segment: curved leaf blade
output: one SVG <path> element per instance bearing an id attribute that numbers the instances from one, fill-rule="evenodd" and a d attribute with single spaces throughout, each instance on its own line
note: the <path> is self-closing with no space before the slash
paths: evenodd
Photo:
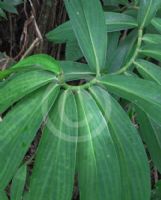
<path id="1" fill-rule="evenodd" d="M 95 199 L 100 200 L 104 199 L 109 200 L 115 200 L 120 198 L 121 190 L 120 186 L 121 184 L 120 172 L 118 160 L 114 143 L 109 131 L 108 126 L 100 110 L 92 96 L 85 90 L 81 90 L 76 93 L 76 98 L 78 110 L 79 124 L 79 139 L 77 155 L 77 162 L 78 180 L 80 192 L 80 200 L 91 200 Z M 88 187 L 86 186 L 88 182 Z"/>
<path id="2" fill-rule="evenodd" d="M 145 34 L 142 39 L 145 43 L 146 44 L 155 44 L 156 45 L 161 44 L 161 35 L 157 34 Z"/>
<path id="3" fill-rule="evenodd" d="M 16 174 L 13 179 L 12 181 L 11 192 L 11 200 L 22 200 L 23 193 L 26 179 L 27 170 L 27 166 L 25 165 L 24 165 L 20 167 L 16 173 Z"/>
<path id="4" fill-rule="evenodd" d="M 4 112 L 7 108 L 28 94 L 45 85 L 56 80 L 55 76 L 52 74 L 48 72 L 36 71 L 31 71 L 23 73 L 22 73 L 15 75 L 9 79 L 1 83 L 0 88 L 0 112 Z"/>
<path id="5" fill-rule="evenodd" d="M 160 45 L 150 44 L 144 46 L 143 47 L 140 51 L 143 55 L 148 56 L 155 59 L 159 61 L 161 61 L 161 50 Z"/>
<path id="6" fill-rule="evenodd" d="M 138 14 L 138 22 L 140 27 L 142 28 L 148 25 L 151 21 L 151 20 L 155 15 L 157 11 L 160 7 L 161 3 L 160 0 L 141 0 L 140 1 L 139 0 L 140 6 Z"/>
<path id="7" fill-rule="evenodd" d="M 142 76 L 146 79 L 148 80 L 152 80 L 161 85 L 161 67 L 158 66 L 148 61 L 141 59 L 137 60 L 136 60 L 134 64 L 136 65 L 137 69 Z"/>
<path id="8" fill-rule="evenodd" d="M 83 0 L 78 1 L 76 0 L 65 0 L 65 4 L 69 15 L 72 26 L 80 47 L 91 69 L 95 69 L 99 74 L 100 69 L 104 67 L 106 58 L 107 38 L 105 19 L 105 16 L 101 5 L 99 1 L 95 0 L 87 0 L 89 1 Z"/>
<path id="9" fill-rule="evenodd" d="M 71 91 L 64 91 L 60 96 L 57 101 L 55 106 L 52 109 L 49 115 L 45 130 L 38 148 L 36 161 L 35 165 L 31 179 L 31 182 L 28 197 L 27 195 L 27 200 L 42 200 L 46 199 L 65 200 L 71 200 L 72 196 L 74 180 L 76 161 L 77 141 L 78 137 L 77 118 L 77 111 L 76 104 L 74 96 Z"/>
<path id="10" fill-rule="evenodd" d="M 15 72 L 19 72 L 19 71 L 31 69 L 30 70 L 40 69 L 52 72 L 55 74 L 59 74 L 61 71 L 60 67 L 59 66 L 57 61 L 53 58 L 52 57 L 45 54 L 35 54 L 37 55 L 30 56 L 20 61 L 16 64 L 10 68 L 0 72 L 0 79 L 2 79 L 6 77 Z"/>
<path id="11" fill-rule="evenodd" d="M 141 135 L 148 148 L 148 150 L 150 153 L 152 159 L 155 165 L 160 172 L 161 172 L 161 158 L 160 160 L 161 154 L 161 126 L 156 123 L 146 115 L 147 114 L 138 108 L 136 109 L 137 113 L 137 122 L 138 120 Z"/>
<path id="12" fill-rule="evenodd" d="M 110 12 L 105 12 L 106 23 L 107 27 L 107 32 L 111 32 L 125 30 L 133 28 L 135 28 L 139 25 L 137 25 L 137 21 L 132 17 L 122 13 Z"/>
<path id="13" fill-rule="evenodd" d="M 142 143 L 136 130 L 127 116 L 125 112 L 117 102 L 103 89 L 97 86 L 93 86 L 90 90 L 101 110 L 108 124 L 111 136 L 112 136 L 117 152 L 118 159 L 120 167 L 120 171 L 122 183 L 120 186 L 121 188 L 121 196 L 118 198 L 121 200 L 129 199 L 138 200 L 138 199 L 143 200 L 148 200 L 150 196 L 150 170 L 149 170 L 147 157 Z"/>
<path id="14" fill-rule="evenodd" d="M 1 179 L 0 185 L 0 189 L 4 189 L 12 178 L 23 159 L 41 124 L 45 118 L 54 102 L 57 97 L 59 90 L 59 86 L 51 84 L 45 91 L 43 87 L 33 94 L 29 95 L 15 106 L 4 118 L 0 124 L 0 181 Z"/>
<path id="15" fill-rule="evenodd" d="M 156 122 L 160 124 L 161 120 L 161 86 L 160 86 L 154 82 L 146 80 L 141 79 L 136 77 L 120 75 L 106 75 L 101 78 L 98 81 L 104 85 L 110 92 L 115 94 L 132 102 L 146 112 L 149 117 L 154 119 Z"/>
<path id="16" fill-rule="evenodd" d="M 72 26 L 70 21 L 68 21 L 60 25 L 46 34 L 46 38 L 50 41 L 55 43 L 55 44 L 59 43 L 57 44 L 62 43 L 66 43 L 68 41 L 75 41 L 76 39 L 75 35 L 73 31 Z"/>
<path id="17" fill-rule="evenodd" d="M 152 19 L 151 23 L 160 34 L 161 32 L 161 18 L 155 17 L 156 18 Z"/>
<path id="18" fill-rule="evenodd" d="M 92 79 L 90 78 L 96 74 L 92 71 L 91 70 L 87 64 L 79 63 L 80 62 L 66 61 L 60 61 L 60 64 L 62 68 L 64 75 L 64 77 L 65 81 L 76 80 L 87 78 L 85 79 Z"/>

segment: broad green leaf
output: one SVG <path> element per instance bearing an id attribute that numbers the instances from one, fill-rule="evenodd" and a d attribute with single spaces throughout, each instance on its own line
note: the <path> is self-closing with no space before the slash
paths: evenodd
<path id="1" fill-rule="evenodd" d="M 105 19 L 105 17 L 101 4 L 98 0 L 87 0 L 89 1 L 83 0 L 78 1 L 76 0 L 65 0 L 65 4 L 70 18 L 71 23 L 77 39 L 80 47 L 91 69 L 95 69 L 98 74 L 100 70 L 100 69 L 104 67 L 106 58 L 107 38 Z"/>
<path id="2" fill-rule="evenodd" d="M 124 30 L 137 27 L 137 23 L 136 20 L 132 17 L 122 13 L 109 12 L 105 12 L 106 22 L 107 28 L 107 32 L 111 32 Z"/>
<path id="3" fill-rule="evenodd" d="M 62 200 L 71 200 L 72 196 L 74 181 L 76 163 L 77 143 L 78 139 L 77 110 L 76 105 L 75 98 L 71 91 L 67 91 L 62 92 L 62 93 L 57 101 L 55 106 L 52 109 L 49 115 L 45 130 L 38 148 L 36 160 L 35 165 L 31 179 L 31 185 L 30 183 L 29 193 L 26 199 L 29 200 L 43 200 L 47 199 Z"/>
<path id="4" fill-rule="evenodd" d="M 56 43 L 64 43 L 68 41 L 75 41 L 75 39 L 76 39 L 73 31 L 72 26 L 70 21 L 68 21 L 60 25 L 56 28 L 46 34 L 46 38 L 50 41 Z"/>
<path id="5" fill-rule="evenodd" d="M 118 45 L 120 36 L 120 32 L 112 32 L 114 33 L 109 33 L 108 36 L 109 41 L 108 43 L 107 50 L 106 63 L 105 68 L 106 72 L 109 67 L 111 60 L 111 58 L 112 60 L 115 52 L 116 52 Z"/>
<path id="6" fill-rule="evenodd" d="M 153 118 L 156 122 L 160 124 L 161 120 L 161 86 L 160 86 L 154 82 L 146 80 L 141 79 L 136 77 L 120 75 L 106 75 L 101 78 L 98 81 L 104 85 L 108 90 L 109 91 L 113 93 L 130 101 L 142 109 L 149 117 Z"/>
<path id="7" fill-rule="evenodd" d="M 117 152 L 115 147 L 114 142 L 110 134 L 107 123 L 95 101 L 91 95 L 85 90 L 81 90 L 76 93 L 77 107 L 78 107 L 79 127 L 79 140 L 77 154 L 77 167 L 78 179 L 80 194 L 80 200 L 100 200 L 104 199 L 109 200 L 113 200 L 120 199 L 121 191 L 121 184 L 120 169 L 118 161 Z"/>
<path id="8" fill-rule="evenodd" d="M 158 66 L 152 63 L 142 59 L 138 59 L 140 60 L 136 60 L 134 64 L 136 65 L 137 69 L 139 72 L 145 79 L 152 80 L 161 85 L 161 67 Z"/>
<path id="9" fill-rule="evenodd" d="M 19 74 L 15 75 L 1 83 L 0 88 L 0 112 L 2 112 L 4 111 L 10 106 L 14 103 L 19 100 L 26 95 L 39 88 L 49 83 L 49 82 L 53 82 L 56 79 L 54 75 L 48 72 L 40 71 L 28 71 L 30 72 L 26 72 Z"/>
<path id="10" fill-rule="evenodd" d="M 7 195 L 5 191 L 0 191 L 0 200 L 8 200 L 8 199 Z"/>
<path id="11" fill-rule="evenodd" d="M 17 11 L 15 7 L 10 3 L 5 2 L 1 1 L 0 2 L 0 8 L 8 12 L 12 13 L 17 14 Z"/>
<path id="12" fill-rule="evenodd" d="M 144 142 L 146 143 L 148 150 L 154 163 L 154 164 L 161 173 L 161 158 L 160 160 L 161 154 L 161 126 L 156 123 L 151 119 L 141 110 L 137 108 L 136 110 L 137 112 L 137 118 L 139 125 L 140 132 Z"/>
<path id="13" fill-rule="evenodd" d="M 99 87 L 95 86 L 89 89 L 90 90 L 101 110 L 108 124 L 110 132 L 114 142 L 114 145 L 117 151 L 117 155 L 120 167 L 121 179 L 122 182 L 120 186 L 121 188 L 121 195 L 119 198 L 120 200 L 131 199 L 136 200 L 140 199 L 144 200 L 148 200 L 150 195 L 150 173 L 148 165 L 148 161 L 146 155 L 142 142 L 136 130 L 132 124 L 124 110 L 121 107 L 105 90 Z"/>
<path id="14" fill-rule="evenodd" d="M 137 23 L 135 19 L 135 18 L 132 17 L 125 14 L 110 12 L 105 12 L 105 16 L 106 30 L 107 32 L 118 31 L 137 27 Z M 46 34 L 46 38 L 50 41 L 55 43 L 55 44 L 59 43 L 74 42 L 76 39 L 76 37 L 73 31 L 72 25 L 70 21 L 67 21 Z"/>
<path id="15" fill-rule="evenodd" d="M 65 54 L 66 60 L 76 61 L 81 58 L 83 57 L 82 51 L 81 50 L 78 44 L 77 40 L 73 41 L 68 41 L 66 45 L 66 46 Z"/>
<path id="16" fill-rule="evenodd" d="M 38 90 L 32 94 L 29 95 L 17 104 L 16 104 L 12 110 L 10 110 L 0 123 L 0 181 L 0 188 L 1 190 L 5 188 L 13 177 L 21 163 L 24 157 L 40 126 L 43 121 L 47 115 L 57 96 L 60 88 L 56 85 L 52 84 Z"/>
<path id="17" fill-rule="evenodd" d="M 108 64 L 109 70 L 108 68 L 109 72 L 114 72 L 116 71 L 126 64 L 129 60 L 130 58 L 131 60 L 131 55 L 132 55 L 136 47 L 135 46 L 137 37 L 137 33 L 135 30 L 131 32 L 125 39 L 121 41 L 118 47 L 113 53 L 113 55 L 112 55 L 110 60 L 109 61 L 109 66 Z"/>
<path id="18" fill-rule="evenodd" d="M 152 20 L 151 22 L 152 24 L 159 33 L 161 33 L 161 18 L 157 18 L 157 17 L 153 19 Z"/>
<path id="19" fill-rule="evenodd" d="M 152 44 L 147 45 L 143 46 L 141 50 L 140 51 L 143 55 L 153 58 L 159 61 L 161 61 L 161 49 L 159 43 L 158 45 Z"/>
<path id="20" fill-rule="evenodd" d="M 12 181 L 11 190 L 11 200 L 22 200 L 23 193 L 26 179 L 27 169 L 26 165 L 24 165 L 20 167 L 17 171 Z"/>
<path id="21" fill-rule="evenodd" d="M 146 44 L 156 44 L 156 45 L 160 44 L 161 46 L 161 35 L 157 34 L 145 34 L 142 39 L 145 43 Z"/>
<path id="22" fill-rule="evenodd" d="M 10 68 L 6 70 L 0 72 L 0 79 L 2 79 L 11 74 L 15 72 L 19 72 L 20 71 L 29 69 L 31 70 L 40 69 L 52 72 L 56 74 L 58 74 L 62 71 L 61 70 L 59 66 L 57 61 L 53 58 L 52 57 L 45 54 L 39 54 L 31 56 L 30 56 L 20 61 L 16 64 Z"/>
<path id="23" fill-rule="evenodd" d="M 156 14 L 157 10 L 159 9 L 161 5 L 161 1 L 159 0 L 140 0 L 139 6 L 140 6 L 138 14 L 138 22 L 140 27 L 143 28 L 143 27 L 148 25 L 149 23 L 150 25 L 151 20 Z"/>
<path id="24" fill-rule="evenodd" d="M 67 81 L 74 80 L 78 80 L 86 78 L 87 79 L 92 79 L 90 78 L 96 74 L 92 71 L 91 70 L 87 64 L 79 63 L 80 62 L 66 61 L 60 61 L 60 64 L 63 70 L 65 80 Z"/>

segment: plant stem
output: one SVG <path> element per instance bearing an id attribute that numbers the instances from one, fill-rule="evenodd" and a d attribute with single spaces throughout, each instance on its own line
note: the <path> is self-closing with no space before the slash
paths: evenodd
<path id="1" fill-rule="evenodd" d="M 134 62 L 138 55 L 140 47 L 141 47 L 143 33 L 143 29 L 139 29 L 138 32 L 138 39 L 135 51 L 132 57 L 126 65 L 116 72 L 112 74 L 121 74 L 128 70 L 130 67 Z"/>
<path id="2" fill-rule="evenodd" d="M 93 79 L 89 82 L 85 84 L 77 86 L 73 86 L 66 83 L 62 84 L 62 86 L 64 89 L 77 90 L 81 89 L 85 89 L 89 88 L 89 87 L 97 82 L 97 79 L 95 78 Z"/>

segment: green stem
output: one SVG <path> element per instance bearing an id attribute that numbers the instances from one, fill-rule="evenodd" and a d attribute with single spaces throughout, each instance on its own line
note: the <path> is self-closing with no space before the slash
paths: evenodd
<path id="1" fill-rule="evenodd" d="M 76 90 L 83 89 L 87 89 L 88 88 L 97 82 L 97 79 L 95 78 L 93 79 L 89 82 L 85 84 L 77 86 L 73 86 L 66 83 L 62 84 L 62 87 L 65 89 Z"/>
<path id="2" fill-rule="evenodd" d="M 112 74 L 121 74 L 128 70 L 130 67 L 134 62 L 138 55 L 140 47 L 141 47 L 143 33 L 143 29 L 139 29 L 138 34 L 138 39 L 135 51 L 132 57 L 126 65 L 116 72 Z"/>

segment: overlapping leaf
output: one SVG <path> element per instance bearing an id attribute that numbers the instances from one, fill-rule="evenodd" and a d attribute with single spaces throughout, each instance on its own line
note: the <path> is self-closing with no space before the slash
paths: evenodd
<path id="1" fill-rule="evenodd" d="M 140 6 L 138 14 L 138 22 L 140 27 L 143 28 L 143 27 L 148 25 L 149 23 L 150 25 L 151 20 L 155 15 L 158 9 L 160 8 L 161 4 L 160 0 L 140 0 L 139 2 Z"/>
<path id="2" fill-rule="evenodd" d="M 44 88 L 38 90 L 33 94 L 29 95 L 16 105 L 4 118 L 0 124 L 0 181 L 1 179 L 0 185 L 0 189 L 4 189 L 7 185 L 15 173 L 17 169 L 21 163 L 27 151 L 37 132 L 43 120 L 48 113 L 56 98 L 60 88 L 56 84 L 55 86 L 52 84 L 44 90 Z"/>
<path id="3" fill-rule="evenodd" d="M 87 0 L 89 1 L 83 0 L 78 1 L 76 0 L 65 0 L 65 3 L 71 23 L 77 39 L 80 47 L 88 63 L 91 68 L 96 70 L 98 74 L 100 70 L 100 69 L 104 67 L 106 58 L 106 57 L 107 35 L 106 30 L 105 18 L 103 10 L 99 1 L 95 0 Z"/>
<path id="4" fill-rule="evenodd" d="M 137 27 L 137 21 L 132 17 L 122 13 L 110 12 L 105 12 L 106 19 L 107 31 L 107 32 L 111 32 L 124 30 Z"/>
<path id="5" fill-rule="evenodd" d="M 78 80 L 82 78 L 82 79 L 86 78 L 87 79 L 92 79 L 90 78 L 96 74 L 92 71 L 91 70 L 87 64 L 80 63 L 76 62 L 68 61 L 60 61 L 60 64 L 62 68 L 64 73 L 64 77 L 66 81 L 74 80 Z"/>
<path id="6" fill-rule="evenodd" d="M 49 83 L 49 82 L 53 82 L 56 79 L 54 75 L 50 73 L 41 71 L 27 71 L 29 72 L 20 73 L 11 78 L 10 78 L 5 81 L 1 83 L 0 88 L 0 112 L 2 112 L 4 111 L 10 106 L 14 103 L 19 100 L 26 95 L 39 88 Z"/>
<path id="7" fill-rule="evenodd" d="M 143 47 L 140 51 L 143 55 L 154 58 L 155 59 L 159 61 L 161 61 L 161 49 L 159 44 L 157 45 L 153 44 L 149 44 L 144 46 Z"/>
<path id="8" fill-rule="evenodd" d="M 146 113 L 141 110 L 137 108 L 137 119 L 139 124 L 141 136 L 142 136 L 144 142 L 147 144 L 148 150 L 150 153 L 152 159 L 154 163 L 154 164 L 161 173 L 161 158 L 160 160 L 161 154 L 161 127 L 160 125 L 156 123 L 146 115 Z"/>
<path id="9" fill-rule="evenodd" d="M 149 189 L 150 191 L 150 180 L 149 173 L 148 164 L 145 151 L 142 143 L 136 130 L 128 118 L 125 112 L 115 100 L 103 89 L 99 87 L 95 86 L 90 89 L 90 90 L 101 110 L 108 124 L 111 136 L 114 142 L 114 145 L 117 151 L 117 155 L 120 167 L 121 178 L 122 182 L 120 186 L 121 188 L 121 195 L 119 198 L 120 200 L 129 199 L 138 199 L 142 200 L 149 199 L 150 194 Z M 144 167 L 144 171 L 140 170 Z"/>
<path id="10" fill-rule="evenodd" d="M 151 22 L 152 24 L 159 33 L 161 33 L 161 18 L 159 18 L 155 17 Z"/>
<path id="11" fill-rule="evenodd" d="M 142 39 L 145 43 L 146 44 L 157 44 L 155 45 L 161 44 L 161 35 L 157 34 L 145 34 Z"/>
<path id="12" fill-rule="evenodd" d="M 6 70 L 2 71 L 0 71 L 0 79 L 2 79 L 6 77 L 15 72 L 18 72 L 24 70 L 31 70 L 40 69 L 52 72 L 55 74 L 59 74 L 61 71 L 57 61 L 53 58 L 50 56 L 43 54 L 38 54 L 26 58 L 22 60 L 10 68 Z"/>
<path id="13" fill-rule="evenodd" d="M 88 92 L 82 90 L 78 91 L 76 96 L 78 109 L 79 123 L 79 136 L 80 142 L 78 143 L 77 160 L 78 180 L 80 192 L 80 200 L 91 200 L 95 199 L 100 200 L 104 199 L 109 200 L 115 200 L 120 198 L 121 192 L 121 181 L 119 165 L 116 151 L 113 140 L 110 134 L 107 123 L 93 98 Z"/>
<path id="14" fill-rule="evenodd" d="M 26 165 L 24 165 L 20 167 L 16 173 L 16 174 L 13 179 L 12 181 L 11 192 L 11 200 L 22 200 L 22 198 L 24 190 L 26 178 L 27 173 L 27 169 Z"/>
<path id="15" fill-rule="evenodd" d="M 136 60 L 134 64 L 136 65 L 137 69 L 139 72 L 145 79 L 152 80 L 161 85 L 161 68 L 158 66 L 148 61 L 141 59 L 137 60 Z"/>
<path id="16" fill-rule="evenodd" d="M 106 75 L 101 78 L 100 78 L 99 82 L 106 86 L 108 90 L 109 91 L 132 102 L 145 111 L 147 115 L 155 120 L 153 121 L 155 121 L 160 124 L 161 120 L 161 86 L 151 81 L 141 79 L 136 77 L 120 75 Z"/>
<path id="17" fill-rule="evenodd" d="M 72 196 L 76 163 L 77 142 L 78 140 L 77 110 L 74 95 L 69 91 L 64 91 L 60 96 L 57 101 L 55 106 L 52 109 L 49 115 L 45 130 L 38 148 L 36 161 L 31 180 L 30 188 L 29 193 L 26 199 L 29 200 L 42 200 L 46 199 L 65 200 L 71 200 Z"/>

